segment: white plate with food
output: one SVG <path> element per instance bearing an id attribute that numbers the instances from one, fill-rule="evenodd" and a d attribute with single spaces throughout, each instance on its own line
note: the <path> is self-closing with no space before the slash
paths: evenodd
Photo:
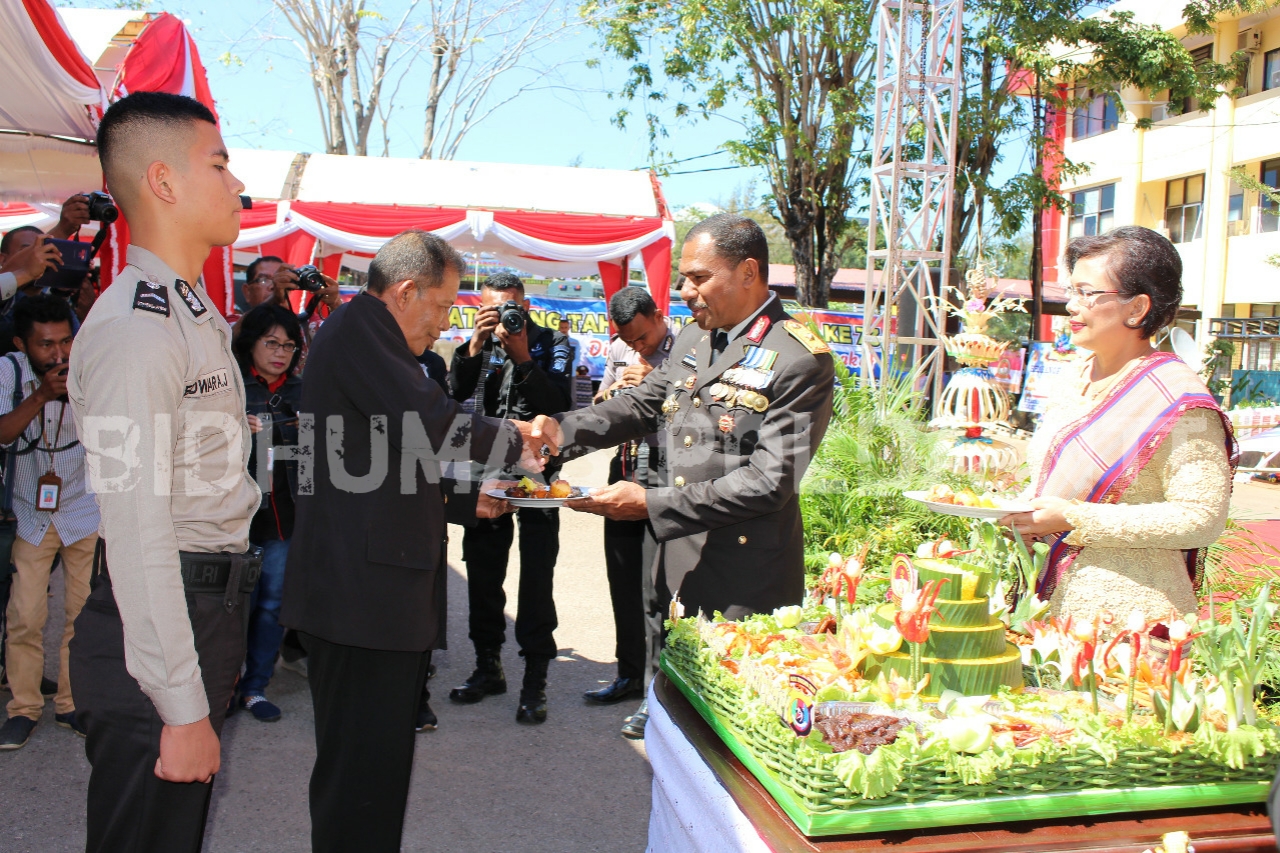
<path id="1" fill-rule="evenodd" d="M 584 499 L 590 495 L 591 489 L 570 485 L 567 480 L 558 480 L 549 485 L 540 484 L 528 478 L 524 478 L 516 484 L 505 489 L 492 489 L 485 492 L 488 496 L 507 501 L 519 508 L 556 508 L 562 506 L 568 501 Z"/>
<path id="2" fill-rule="evenodd" d="M 988 494 L 978 495 L 968 489 L 955 492 L 944 486 L 936 486 L 928 490 L 904 491 L 903 495 L 908 498 L 925 504 L 931 510 L 942 514 L 970 518 L 995 520 L 1011 513 L 1030 512 L 1034 509 L 1025 503 Z"/>

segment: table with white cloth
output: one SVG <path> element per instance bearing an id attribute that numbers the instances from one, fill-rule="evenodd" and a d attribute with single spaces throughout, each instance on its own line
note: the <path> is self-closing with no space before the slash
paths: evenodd
<path id="1" fill-rule="evenodd" d="M 965 827 L 897 831 L 876 835 L 853 835 L 812 838 L 803 835 L 763 787 L 667 677 L 660 673 L 650 686 L 645 746 L 654 772 L 648 848 L 649 853 L 717 853 L 780 851 L 896 851 L 902 853 L 1045 853 L 1052 851 L 1090 851 L 1094 853 L 1141 853 L 1157 845 L 1163 832 L 1190 831 L 1197 853 L 1276 853 L 1276 840 L 1262 804 L 1144 813 L 1139 817 L 1112 815 L 1072 819 L 1025 821 Z"/>

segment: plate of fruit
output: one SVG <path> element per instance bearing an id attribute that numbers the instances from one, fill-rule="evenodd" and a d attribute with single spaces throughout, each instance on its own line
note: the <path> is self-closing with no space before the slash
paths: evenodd
<path id="1" fill-rule="evenodd" d="M 548 485 L 537 482 L 525 476 L 519 482 L 504 489 L 491 489 L 486 493 L 491 497 L 506 500 L 517 507 L 526 508 L 553 508 L 561 506 L 567 501 L 589 497 L 589 489 L 573 486 L 566 479 L 559 479 Z"/>
<path id="2" fill-rule="evenodd" d="M 1030 512 L 1034 510 L 1031 506 L 1020 501 L 999 496 L 991 492 L 979 494 L 967 489 L 953 490 L 944 484 L 938 484 L 925 491 L 904 491 L 903 496 L 923 503 L 933 511 L 944 514 L 969 518 L 990 519 L 997 519 L 1011 513 Z"/>

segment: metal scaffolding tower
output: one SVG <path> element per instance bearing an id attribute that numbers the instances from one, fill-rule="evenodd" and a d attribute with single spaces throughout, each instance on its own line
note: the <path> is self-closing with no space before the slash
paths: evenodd
<path id="1" fill-rule="evenodd" d="M 881 371 L 919 368 L 935 403 L 941 398 L 945 352 L 941 338 L 945 330 L 945 305 L 952 253 L 951 228 L 956 168 L 956 134 L 963 82 L 962 37 L 963 0 L 884 0 L 878 10 L 874 129 L 871 150 L 871 187 L 861 372 L 864 383 L 875 384 Z M 878 342 L 882 348 L 878 355 L 873 345 Z"/>

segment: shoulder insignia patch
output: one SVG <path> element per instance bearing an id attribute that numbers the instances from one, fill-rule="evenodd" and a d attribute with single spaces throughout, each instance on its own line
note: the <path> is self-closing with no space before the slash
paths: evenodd
<path id="1" fill-rule="evenodd" d="M 808 327 L 796 320 L 790 319 L 783 322 L 784 329 L 812 354 L 831 353 L 830 347 L 823 341 Z"/>
<path id="2" fill-rule="evenodd" d="M 177 279 L 175 283 L 175 288 L 186 304 L 194 317 L 199 317 L 206 313 L 208 310 L 192 286 L 182 279 Z"/>
<path id="3" fill-rule="evenodd" d="M 170 316 L 170 311 L 167 288 L 161 285 L 139 280 L 136 286 L 133 308 L 168 317 Z"/>

